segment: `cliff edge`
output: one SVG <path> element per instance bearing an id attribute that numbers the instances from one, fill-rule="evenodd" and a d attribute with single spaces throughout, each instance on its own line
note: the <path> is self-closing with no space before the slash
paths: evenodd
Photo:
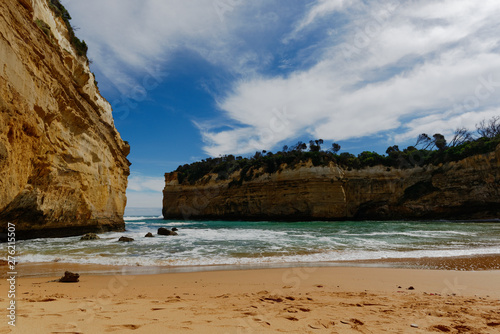
<path id="1" fill-rule="evenodd" d="M 166 173 L 166 185 L 163 192 L 163 214 L 165 219 L 213 219 L 236 220 L 354 220 L 447 219 L 498 219 L 500 215 L 500 144 L 493 152 L 474 155 L 458 161 L 411 168 L 389 168 L 385 166 L 376 166 L 357 169 L 345 169 L 331 161 L 328 166 L 314 166 L 310 161 L 291 168 L 284 168 L 272 173 L 257 171 L 252 179 L 241 182 L 233 181 L 241 178 L 240 172 L 235 172 L 225 180 L 221 180 L 216 173 L 206 175 L 192 184 L 188 182 L 179 183 L 178 172 Z"/>
<path id="2" fill-rule="evenodd" d="M 79 235 L 84 233 L 124 229 L 123 215 L 126 203 L 126 190 L 130 164 L 126 158 L 130 150 L 129 145 L 122 140 L 114 125 L 110 104 L 100 96 L 86 58 L 75 47 L 63 18 L 54 13 L 47 0 L 4 0 L 0 4 L 0 233 L 5 233 L 9 222 L 15 224 L 17 239 Z"/>

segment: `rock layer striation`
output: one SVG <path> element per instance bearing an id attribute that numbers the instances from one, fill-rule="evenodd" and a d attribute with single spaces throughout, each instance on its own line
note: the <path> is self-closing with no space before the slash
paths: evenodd
<path id="1" fill-rule="evenodd" d="M 46 0 L 5 0 L 0 3 L 0 231 L 5 233 L 8 222 L 15 224 L 18 239 L 77 235 L 92 232 L 124 229 L 123 214 L 126 202 L 125 194 L 130 164 L 126 158 L 130 150 L 129 145 L 122 140 L 114 125 L 110 104 L 101 97 L 85 57 L 79 57 L 69 41 L 69 35 L 64 21 L 53 13 Z"/>
<path id="2" fill-rule="evenodd" d="M 431 165 L 406 169 L 397 169 L 378 166 L 356 170 L 345 170 L 331 163 L 328 167 L 315 167 L 310 164 L 305 164 L 293 169 L 284 169 L 280 172 L 262 175 L 240 185 L 229 182 L 234 178 L 238 179 L 238 175 L 233 175 L 226 181 L 217 180 L 217 175 L 208 175 L 193 185 L 179 184 L 176 172 L 166 174 L 163 203 L 163 214 L 165 219 L 215 219 L 238 220 L 351 220 L 432 219 L 491 219 L 500 217 L 500 145 L 494 152 L 472 156 L 460 161 L 437 165 Z"/>

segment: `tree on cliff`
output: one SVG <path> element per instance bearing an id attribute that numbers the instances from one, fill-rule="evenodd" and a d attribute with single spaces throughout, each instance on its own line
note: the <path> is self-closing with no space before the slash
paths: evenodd
<path id="1" fill-rule="evenodd" d="M 416 142 L 415 147 L 421 146 L 421 149 L 426 150 L 431 149 L 436 146 L 439 150 L 443 150 L 446 146 L 446 140 L 444 136 L 438 133 L 437 133 L 433 135 L 433 139 L 430 138 L 427 134 L 423 133 L 424 134 L 419 135 Z"/>
<path id="2" fill-rule="evenodd" d="M 435 146 L 440 150 L 444 150 L 446 147 L 447 143 L 445 137 L 441 134 L 438 133 L 433 135 L 434 141 L 433 141 Z"/>
<path id="3" fill-rule="evenodd" d="M 297 144 L 292 147 L 292 150 L 295 151 L 300 152 L 306 149 L 307 149 L 307 145 L 301 141 L 300 140 Z"/>
<path id="4" fill-rule="evenodd" d="M 430 137 L 425 133 L 423 133 L 418 136 L 418 137 L 415 145 L 413 146 L 417 147 L 420 145 L 422 150 L 423 149 L 425 150 L 427 149 L 432 145 L 432 141 Z"/>
<path id="5" fill-rule="evenodd" d="M 229 182 L 233 185 L 240 185 L 258 175 L 279 172 L 284 169 L 293 169 L 296 165 L 310 162 L 314 166 L 327 166 L 332 163 L 347 169 L 358 169 L 377 165 L 402 169 L 461 160 L 472 155 L 493 152 L 500 143 L 500 117 L 495 117 L 488 121 L 484 121 L 477 125 L 478 132 L 482 137 L 474 139 L 469 131 L 464 128 L 457 129 L 454 136 L 448 146 L 443 134 L 437 133 L 431 137 L 424 133 L 418 136 L 415 146 L 410 146 L 402 150 L 396 145 L 391 146 L 385 151 L 386 155 L 381 155 L 376 152 L 364 151 L 356 156 L 347 152 L 336 154 L 340 149 L 340 144 L 332 143 L 332 148 L 326 151 L 320 150 L 324 140 L 318 139 L 309 141 L 309 151 L 307 145 L 301 141 L 290 148 L 285 145 L 282 151 L 275 153 L 265 151 L 257 152 L 250 158 L 235 157 L 231 155 L 217 158 L 210 158 L 188 165 L 181 166 L 177 169 L 179 182 L 187 181 L 192 184 L 210 174 L 217 173 L 219 180 L 227 180 L 235 172 L 240 171 L 239 176 Z"/>
<path id="6" fill-rule="evenodd" d="M 341 146 L 339 144 L 335 143 L 333 143 L 332 146 L 331 151 L 335 154 L 339 152 L 341 148 Z"/>
<path id="7" fill-rule="evenodd" d="M 485 120 L 482 121 L 478 124 L 476 124 L 476 128 L 479 135 L 482 137 L 490 138 L 494 138 L 500 135 L 500 116 L 495 116 L 491 119 L 487 121 Z"/>
<path id="8" fill-rule="evenodd" d="M 311 152 L 319 152 L 321 150 L 321 146 L 323 143 L 324 142 L 323 139 L 319 139 L 317 140 L 311 140 L 309 143 L 309 147 Z"/>
<path id="9" fill-rule="evenodd" d="M 473 140 L 472 134 L 466 128 L 462 127 L 455 130 L 455 132 L 454 136 L 449 145 L 451 147 L 455 147 L 471 141 Z"/>
<path id="10" fill-rule="evenodd" d="M 386 154 L 390 155 L 395 153 L 400 152 L 400 150 L 398 146 L 399 145 L 393 145 L 395 146 L 388 147 L 386 151 Z"/>

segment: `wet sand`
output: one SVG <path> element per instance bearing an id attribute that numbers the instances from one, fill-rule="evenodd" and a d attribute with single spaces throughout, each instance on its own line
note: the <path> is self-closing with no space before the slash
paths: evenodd
<path id="1" fill-rule="evenodd" d="M 15 331 L 7 325 L 7 319 L 0 326 L 0 333 L 155 333 L 426 333 L 430 332 L 457 333 L 500 333 L 500 270 L 467 271 L 347 267 L 297 268 L 197 272 L 148 275 L 126 275 L 118 274 L 102 275 L 82 274 L 79 283 L 50 282 L 63 275 L 51 277 L 20 277 L 17 281 L 17 321 Z M 0 303 L 7 306 L 7 282 L 3 279 L 0 283 Z"/>

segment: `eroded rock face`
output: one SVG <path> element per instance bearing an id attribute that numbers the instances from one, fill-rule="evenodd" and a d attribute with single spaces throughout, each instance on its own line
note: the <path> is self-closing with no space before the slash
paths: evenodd
<path id="1" fill-rule="evenodd" d="M 126 202 L 125 194 L 129 172 L 129 163 L 126 157 L 131 147 L 122 140 L 113 123 L 111 107 L 99 94 L 86 59 L 77 56 L 68 40 L 68 32 L 62 19 L 55 17 L 45 0 L 5 0 L 0 3 L 0 233 L 5 231 L 8 222 L 16 224 L 17 239 L 81 235 L 85 233 L 124 229 L 123 214 Z M 36 24 L 36 20 L 42 20 L 50 29 L 52 36 L 48 35 Z"/>
<path id="2" fill-rule="evenodd" d="M 279 173 L 265 174 L 241 185 L 229 185 L 231 178 L 226 181 L 215 181 L 218 175 L 214 175 L 208 182 L 208 177 L 194 185 L 179 185 L 176 173 L 166 174 L 166 185 L 164 189 L 163 214 L 165 219 L 292 220 L 342 220 L 357 219 L 376 220 L 405 219 L 487 219 L 500 217 L 500 145 L 495 152 L 473 156 L 460 161 L 437 166 L 429 166 L 406 169 L 390 169 L 380 166 L 358 170 L 344 170 L 332 164 L 328 167 L 314 167 L 309 164 L 301 166 L 293 170 L 287 169 Z"/>

